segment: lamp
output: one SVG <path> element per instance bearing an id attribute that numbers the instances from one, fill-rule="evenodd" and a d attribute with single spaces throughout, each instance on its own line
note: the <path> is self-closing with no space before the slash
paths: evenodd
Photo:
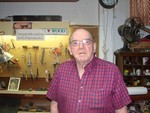
<path id="1" fill-rule="evenodd" d="M 3 63 L 9 61 L 12 57 L 13 59 L 13 55 L 9 54 L 11 53 L 5 52 L 0 46 L 0 63 Z"/>

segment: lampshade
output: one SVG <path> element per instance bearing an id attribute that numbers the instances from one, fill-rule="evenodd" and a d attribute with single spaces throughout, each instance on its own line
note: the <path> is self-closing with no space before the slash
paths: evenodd
<path id="1" fill-rule="evenodd" d="M 12 57 L 13 59 L 13 55 L 9 54 L 11 53 L 5 52 L 0 46 L 0 63 L 3 63 L 9 61 Z"/>

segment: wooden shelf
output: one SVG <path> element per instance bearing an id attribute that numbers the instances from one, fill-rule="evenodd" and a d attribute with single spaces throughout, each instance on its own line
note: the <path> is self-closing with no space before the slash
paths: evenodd
<path id="1" fill-rule="evenodd" d="M 114 53 L 116 57 L 116 62 L 115 64 L 119 67 L 120 71 L 123 76 L 123 78 L 127 87 L 136 87 L 141 86 L 142 88 L 142 86 L 147 88 L 148 89 L 148 93 L 144 95 L 130 95 L 133 101 L 138 100 L 140 100 L 149 99 L 150 95 L 150 91 L 149 90 L 150 86 L 149 83 L 150 81 L 149 76 L 145 76 L 145 71 L 148 69 L 150 69 L 150 52 L 119 52 L 117 51 Z"/>
<path id="2" fill-rule="evenodd" d="M 20 95 L 25 94 L 38 95 L 46 95 L 47 91 L 20 91 L 22 90 L 16 91 L 12 91 L 4 90 L 0 90 L 0 94 L 22 94 Z"/>
<path id="3" fill-rule="evenodd" d="M 150 99 L 150 91 L 148 91 L 148 94 L 144 95 L 134 95 L 130 96 L 133 101 L 137 101 L 148 100 Z"/>

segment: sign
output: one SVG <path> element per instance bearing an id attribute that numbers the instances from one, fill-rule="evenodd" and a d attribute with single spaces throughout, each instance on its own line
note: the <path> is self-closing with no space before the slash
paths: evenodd
<path id="1" fill-rule="evenodd" d="M 38 29 L 17 29 L 16 32 L 16 40 L 45 40 L 45 37 L 44 30 Z"/>
<path id="2" fill-rule="evenodd" d="M 14 22 L 13 24 L 14 34 L 16 34 L 16 30 L 19 29 L 32 29 L 32 24 L 33 23 L 24 21 L 22 22 Z"/>
<path id="3" fill-rule="evenodd" d="M 46 29 L 46 33 L 44 34 L 49 35 L 67 35 L 67 28 L 48 28 L 50 29 Z"/>

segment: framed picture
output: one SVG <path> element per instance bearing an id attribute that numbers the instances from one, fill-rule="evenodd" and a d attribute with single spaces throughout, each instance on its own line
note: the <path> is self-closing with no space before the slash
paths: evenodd
<path id="1" fill-rule="evenodd" d="M 20 82 L 20 78 L 18 77 L 10 77 L 8 86 L 8 90 L 11 91 L 18 91 L 19 90 Z"/>
<path id="2" fill-rule="evenodd" d="M 148 65 L 149 63 L 149 57 L 143 57 L 143 65 Z"/>
<path id="3" fill-rule="evenodd" d="M 16 30 L 21 29 L 32 29 L 32 23 L 31 22 L 23 21 L 17 21 L 19 22 L 15 22 L 13 23 L 14 35 L 16 34 Z"/>

